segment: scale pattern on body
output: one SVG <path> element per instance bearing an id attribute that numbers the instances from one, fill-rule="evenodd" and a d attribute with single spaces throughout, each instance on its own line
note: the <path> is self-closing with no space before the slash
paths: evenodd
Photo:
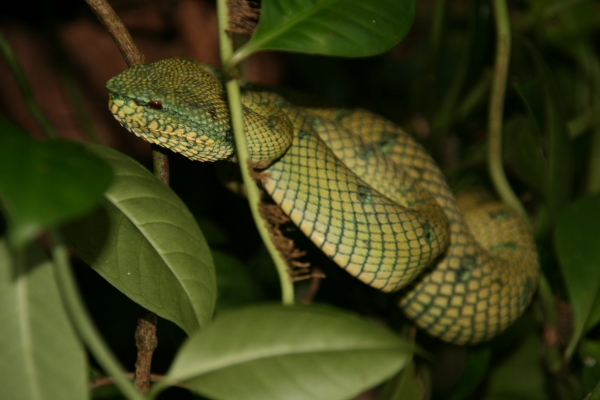
<path id="1" fill-rule="evenodd" d="M 261 183 L 265 190 L 306 236 L 347 272 L 373 287 L 386 292 L 404 289 L 399 307 L 420 327 L 432 335 L 456 344 L 469 344 L 487 340 L 501 332 L 518 317 L 529 303 L 537 283 L 539 266 L 534 242 L 528 227 L 517 213 L 481 192 L 472 192 L 455 199 L 443 175 L 433 160 L 418 143 L 396 125 L 365 110 L 297 108 L 278 94 L 254 88 L 243 93 L 244 117 L 252 163 L 260 170 Z M 111 112 L 125 128 L 149 141 L 178 152 L 191 159 L 204 161 L 227 160 L 235 157 L 226 98 L 217 71 L 206 65 L 178 57 L 131 68 L 108 82 Z"/>

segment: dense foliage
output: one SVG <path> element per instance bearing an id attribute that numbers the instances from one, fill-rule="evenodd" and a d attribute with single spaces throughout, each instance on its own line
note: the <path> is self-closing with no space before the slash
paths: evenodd
<path id="1" fill-rule="evenodd" d="M 469 347 L 450 346 L 418 332 L 399 313 L 394 300 L 349 278 L 299 237 L 295 244 L 307 253 L 297 263 L 313 269 L 290 290 L 296 301 L 320 304 L 283 306 L 280 279 L 251 219 L 246 200 L 222 188 L 220 166 L 204 165 L 171 155 L 171 188 L 141 165 L 151 163 L 148 149 L 117 125 L 106 108 L 105 81 L 125 68 L 116 46 L 83 3 L 38 1 L 26 7 L 12 2 L 1 15 L 0 116 L 0 287 L 0 399 L 157 398 L 266 399 L 437 399 L 600 399 L 600 290 L 600 64 L 598 53 L 600 10 L 594 0 L 473 0 L 469 1 L 315 0 L 262 0 L 259 25 L 251 36 L 258 9 L 244 2 L 233 6 L 232 16 L 248 23 L 235 29 L 236 51 L 221 47 L 225 71 L 239 64 L 247 79 L 318 94 L 314 102 L 329 101 L 372 109 L 406 128 L 432 152 L 455 190 L 485 185 L 529 215 L 538 245 L 543 276 L 533 303 L 517 323 L 491 342 Z M 228 35 L 215 29 L 216 9 L 209 1 L 112 1 L 150 61 L 182 53 L 218 64 L 218 43 L 228 43 Z M 159 316 L 157 350 L 153 349 L 155 315 Z M 136 371 L 135 387 L 125 371 Z M 493 144 L 502 137 L 503 150 Z M 148 380 L 156 381 L 148 393 Z"/>

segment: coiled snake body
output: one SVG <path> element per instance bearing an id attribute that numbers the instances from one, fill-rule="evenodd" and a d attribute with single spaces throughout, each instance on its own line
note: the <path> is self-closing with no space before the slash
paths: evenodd
<path id="1" fill-rule="evenodd" d="M 517 213 L 484 195 L 465 195 L 455 200 L 440 170 L 422 147 L 393 123 L 364 110 L 296 108 L 278 94 L 259 90 L 246 90 L 243 95 L 245 126 L 253 164 L 262 170 L 261 183 L 265 190 L 307 237 L 347 272 L 375 288 L 388 292 L 405 288 L 400 306 L 406 314 L 431 335 L 456 344 L 476 343 L 495 336 L 515 320 L 529 303 L 536 285 L 539 267 L 534 242 L 527 226 Z M 171 149 L 195 160 L 209 161 L 234 158 L 234 148 L 225 94 L 215 71 L 206 65 L 178 58 L 133 67 L 109 81 L 110 108 L 116 119 L 127 129 L 149 141 Z"/>

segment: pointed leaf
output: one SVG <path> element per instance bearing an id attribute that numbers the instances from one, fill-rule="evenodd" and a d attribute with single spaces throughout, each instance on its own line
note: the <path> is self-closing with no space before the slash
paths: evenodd
<path id="1" fill-rule="evenodd" d="M 572 340 L 577 341 L 590 329 L 600 322 L 600 267 L 600 248 L 598 244 L 600 240 L 600 195 L 597 194 L 580 199 L 568 207 L 560 217 L 556 228 L 555 237 L 556 248 L 560 264 L 570 298 L 574 316 L 574 331 Z"/>
<path id="2" fill-rule="evenodd" d="M 547 190 L 547 165 L 543 147 L 542 136 L 537 125 L 524 115 L 518 114 L 512 118 L 505 124 L 504 141 L 504 157 L 511 165 L 515 171 L 526 184 L 539 195 L 545 197 Z"/>
<path id="3" fill-rule="evenodd" d="M 527 339 L 523 341 L 520 347 L 498 366 L 489 379 L 489 385 L 487 395 L 482 399 L 489 400 L 523 399 L 534 400 L 547 400 L 546 393 L 545 374 L 540 361 L 540 350 L 541 344 L 539 338 L 535 335 L 530 335 Z"/>
<path id="4" fill-rule="evenodd" d="M 261 3 L 261 17 L 256 31 L 248 43 L 240 49 L 234 58 L 242 59 L 259 50 L 282 50 L 326 55 L 352 57 L 367 57 L 387 51 L 399 42 L 407 33 L 413 23 L 416 0 L 386 0 L 380 1 L 358 0 L 266 0 Z"/>
<path id="5" fill-rule="evenodd" d="M 587 395 L 584 400 L 600 400 L 600 382 L 598 382 L 598 383 L 592 392 Z"/>
<path id="6" fill-rule="evenodd" d="M 87 148 L 111 166 L 115 176 L 113 184 L 106 192 L 101 209 L 69 225 L 65 230 L 65 235 L 69 243 L 79 255 L 109 282 L 143 307 L 175 323 L 190 334 L 211 319 L 216 301 L 216 283 L 212 257 L 203 235 L 190 212 L 176 194 L 138 163 L 113 149 L 88 143 Z"/>
<path id="7" fill-rule="evenodd" d="M 417 372 L 414 362 L 410 362 L 396 377 L 388 382 L 384 387 L 381 394 L 378 398 L 378 400 L 422 400 L 426 399 L 426 386 L 422 378 Z"/>
<path id="8" fill-rule="evenodd" d="M 7 214 L 11 231 L 11 240 L 20 245 L 39 234 L 42 229 L 58 224 L 83 214 L 99 202 L 105 189 L 109 186 L 111 178 L 110 169 L 99 159 L 85 150 L 81 144 L 56 140 L 42 142 L 31 138 L 15 125 L 2 121 L 0 125 L 0 200 Z"/>
<path id="9" fill-rule="evenodd" d="M 216 400 L 252 399 L 325 400 L 347 399 L 387 379 L 406 365 L 411 359 L 413 346 L 383 327 L 348 312 L 321 306 L 299 306 L 261 305 L 228 312 L 217 318 L 213 323 L 191 337 L 181 349 L 168 374 L 166 382 L 184 381 L 192 390 Z"/>
<path id="10" fill-rule="evenodd" d="M 452 394 L 448 400 L 458 400 L 468 398 L 469 394 L 477 388 L 486 377 L 489 371 L 490 363 L 492 354 L 491 347 L 484 345 L 480 345 L 480 346 L 468 349 L 468 355 L 466 367 L 462 379 L 454 389 Z"/>
<path id="11" fill-rule="evenodd" d="M 582 383 L 586 392 L 592 392 L 600 380 L 600 342 L 593 340 L 583 340 L 578 350 L 579 356 L 583 365 L 583 376 Z M 600 393 L 596 394 L 600 396 Z"/>
<path id="12" fill-rule="evenodd" d="M 50 400 L 78 400 L 88 398 L 87 373 L 87 363 L 84 349 L 73 329 L 63 307 L 53 275 L 52 266 L 37 243 L 28 246 L 21 259 L 11 254 L 5 238 L 0 238 L 0 376 L 0 398 L 5 399 Z"/>
<path id="13" fill-rule="evenodd" d="M 574 170 L 572 145 L 568 131 L 566 113 L 562 103 L 560 93 L 554 80 L 550 69 L 545 61 L 533 45 L 527 46 L 533 59 L 536 73 L 536 78 L 524 85 L 517 85 L 517 90 L 529 111 L 532 122 L 537 126 L 537 130 L 543 133 L 543 146 L 540 150 L 544 152 L 547 174 L 543 183 L 545 190 L 545 208 L 537 228 L 542 235 L 547 233 L 554 224 L 559 214 L 568 203 L 572 192 Z"/>

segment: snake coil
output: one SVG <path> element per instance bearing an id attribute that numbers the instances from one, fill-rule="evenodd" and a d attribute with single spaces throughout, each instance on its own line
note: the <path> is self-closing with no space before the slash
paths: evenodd
<path id="1" fill-rule="evenodd" d="M 386 293 L 404 288 L 400 304 L 405 314 L 429 334 L 456 344 L 471 344 L 493 338 L 520 316 L 531 299 L 538 277 L 539 266 L 534 242 L 527 225 L 516 212 L 480 192 L 454 197 L 437 165 L 421 146 L 395 124 L 364 110 L 296 108 L 280 95 L 258 89 L 243 92 L 244 118 L 252 162 L 263 169 L 261 182 L 264 189 L 307 237 L 349 274 Z M 203 161 L 225 160 L 234 158 L 234 147 L 224 90 L 215 70 L 203 64 L 179 58 L 172 58 L 149 64 L 138 65 L 111 79 L 107 84 L 110 97 L 110 111 L 125 128 L 149 141 L 178 152 L 191 159 Z"/>

